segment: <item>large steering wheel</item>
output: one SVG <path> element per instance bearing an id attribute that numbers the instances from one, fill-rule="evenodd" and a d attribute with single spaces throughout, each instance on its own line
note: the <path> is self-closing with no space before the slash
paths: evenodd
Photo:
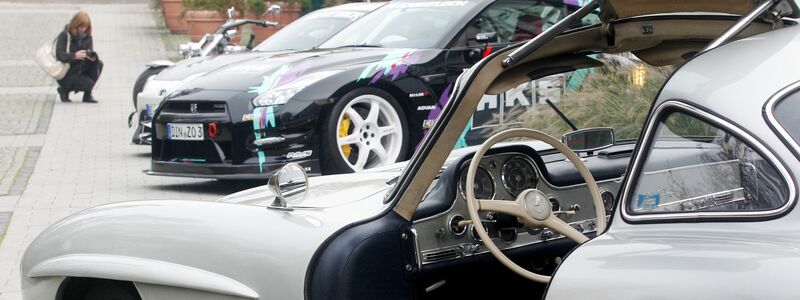
<path id="1" fill-rule="evenodd" d="M 531 227 L 547 227 L 581 244 L 590 239 L 560 219 L 553 214 L 550 201 L 544 193 L 536 189 L 529 189 L 520 193 L 514 201 L 506 201 L 475 199 L 474 186 L 475 176 L 481 159 L 490 148 L 497 143 L 512 138 L 528 138 L 542 141 L 552 146 L 558 150 L 570 160 L 578 170 L 585 181 L 593 199 L 597 221 L 597 232 L 602 233 L 606 227 L 604 208 L 598 187 L 592 175 L 577 155 L 565 145 L 556 139 L 542 132 L 529 129 L 510 129 L 498 133 L 490 137 L 473 156 L 468 171 L 465 190 L 469 214 L 476 232 L 490 252 L 504 265 L 516 273 L 531 280 L 544 283 L 548 283 L 552 277 L 531 272 L 521 267 L 512 261 L 494 244 L 480 220 L 479 211 L 491 211 L 503 213 L 515 216 L 525 225 Z"/>

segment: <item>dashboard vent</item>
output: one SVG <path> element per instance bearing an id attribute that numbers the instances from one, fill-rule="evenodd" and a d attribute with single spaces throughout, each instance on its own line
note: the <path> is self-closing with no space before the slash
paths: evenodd
<path id="1" fill-rule="evenodd" d="M 452 248 L 448 249 L 444 249 L 431 251 L 423 254 L 423 258 L 425 263 L 430 263 L 459 258 L 463 256 L 460 248 Z"/>

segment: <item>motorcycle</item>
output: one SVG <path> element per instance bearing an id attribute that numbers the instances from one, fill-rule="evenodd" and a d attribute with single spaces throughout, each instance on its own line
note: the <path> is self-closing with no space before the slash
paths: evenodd
<path id="1" fill-rule="evenodd" d="M 235 37 L 240 27 L 249 24 L 261 27 L 271 27 L 278 26 L 277 22 L 263 20 L 243 19 L 235 19 L 236 10 L 232 7 L 227 10 L 227 21 L 214 32 L 205 34 L 198 42 L 187 42 L 178 46 L 178 52 L 183 60 L 193 58 L 244 52 L 253 49 L 256 34 L 251 33 L 248 44 L 244 47 L 231 43 L 231 39 Z M 137 127 L 133 135 L 132 142 L 138 144 L 149 144 L 151 132 L 150 123 L 151 118 L 159 99 L 140 107 L 139 98 L 149 79 L 155 76 L 165 69 L 177 63 L 168 60 L 157 60 L 146 64 L 146 69 L 139 75 L 134 84 L 132 94 L 134 110 L 128 117 L 128 128 L 132 127 L 134 118 L 138 112 L 139 116 Z M 281 9 L 279 5 L 271 5 L 264 14 L 278 15 Z M 168 93 L 162 89 L 157 96 L 162 99 Z"/>

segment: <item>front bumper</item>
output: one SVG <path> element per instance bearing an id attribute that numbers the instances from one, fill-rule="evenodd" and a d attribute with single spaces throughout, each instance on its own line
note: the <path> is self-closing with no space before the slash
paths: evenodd
<path id="1" fill-rule="evenodd" d="M 304 167 L 308 175 L 321 175 L 316 128 L 316 118 L 318 111 L 313 114 L 299 114 L 290 107 L 275 107 L 276 125 L 266 130 L 258 130 L 258 138 L 267 138 L 268 142 L 257 141 L 253 123 L 253 112 L 246 106 L 234 101 L 187 101 L 180 100 L 162 102 L 155 114 L 152 124 L 152 154 L 151 169 L 144 172 L 150 175 L 202 178 L 231 179 L 264 179 L 269 177 L 287 163 L 297 163 Z M 168 136 L 172 125 L 183 123 L 202 124 L 204 135 L 202 140 L 175 140 Z M 209 130 L 213 123 L 215 135 Z"/>

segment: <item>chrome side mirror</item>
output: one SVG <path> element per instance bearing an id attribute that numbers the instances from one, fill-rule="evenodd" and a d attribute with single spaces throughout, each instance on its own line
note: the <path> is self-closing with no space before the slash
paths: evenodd
<path id="1" fill-rule="evenodd" d="M 295 163 L 291 163 L 284 166 L 269 179 L 268 185 L 275 195 L 275 200 L 268 208 L 284 210 L 293 210 L 286 204 L 295 205 L 300 204 L 306 199 L 307 195 L 308 176 L 304 169 L 299 165 Z"/>
<path id="2" fill-rule="evenodd" d="M 475 38 L 477 42 L 482 44 L 495 43 L 498 41 L 498 37 L 496 32 L 484 32 L 476 34 Z"/>
<path id="3" fill-rule="evenodd" d="M 226 31 L 225 34 L 228 39 L 230 39 L 236 36 L 237 32 L 238 32 L 237 29 L 230 29 Z"/>
<path id="4" fill-rule="evenodd" d="M 227 8 L 227 13 L 228 19 L 233 19 L 236 13 L 236 11 L 234 7 L 233 6 L 228 9 Z"/>
<path id="5" fill-rule="evenodd" d="M 612 146 L 615 142 L 614 132 L 612 128 L 588 128 L 567 133 L 562 136 L 562 142 L 568 147 L 574 151 L 593 151 L 598 150 Z"/>
<path id="6" fill-rule="evenodd" d="M 265 13 L 265 14 L 267 13 L 275 15 L 279 15 L 281 11 L 281 9 L 280 5 L 274 4 L 270 6 Z"/>

